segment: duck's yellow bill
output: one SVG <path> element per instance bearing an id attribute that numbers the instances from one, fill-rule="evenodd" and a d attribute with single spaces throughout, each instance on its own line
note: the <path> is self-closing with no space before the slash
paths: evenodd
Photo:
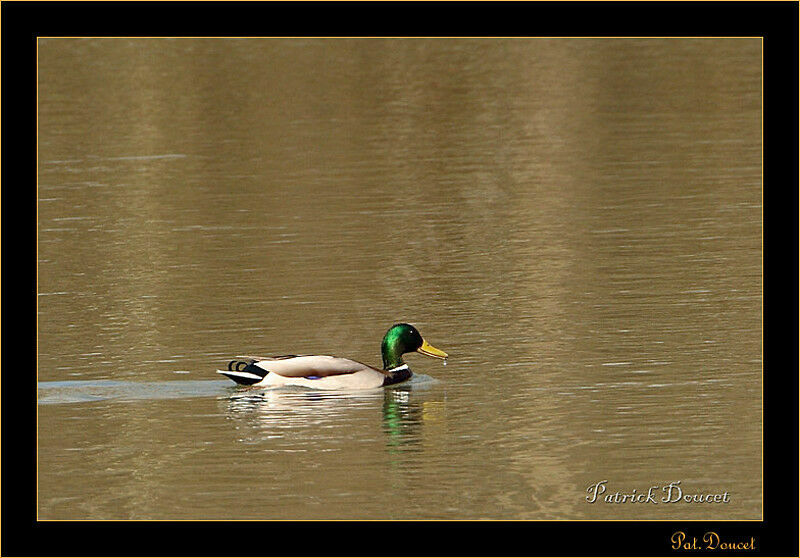
<path id="1" fill-rule="evenodd" d="M 423 343 L 421 347 L 416 351 L 424 355 L 444 359 L 448 358 L 448 354 L 434 347 L 428 343 L 423 338 Z"/>

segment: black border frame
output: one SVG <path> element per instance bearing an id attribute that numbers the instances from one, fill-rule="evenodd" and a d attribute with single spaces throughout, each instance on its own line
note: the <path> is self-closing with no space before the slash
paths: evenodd
<path id="1" fill-rule="evenodd" d="M 15 2 L 2 2 L 2 144 L 2 258 L 6 272 L 1 288 L 7 305 L 2 330 L 2 449 L 2 532 L 0 552 L 3 556 L 296 555 L 308 556 L 413 555 L 490 556 L 517 555 L 664 555 L 701 553 L 671 550 L 670 536 L 678 529 L 699 537 L 709 529 L 731 538 L 756 539 L 756 550 L 734 554 L 798 557 L 798 506 L 796 498 L 798 421 L 797 331 L 783 322 L 788 292 L 782 280 L 790 276 L 797 286 L 798 130 L 798 2 Z M 36 522 L 35 447 L 36 381 L 24 373 L 35 354 L 36 202 L 32 187 L 36 179 L 36 36 L 158 36 L 764 36 L 764 445 L 764 521 L 760 522 L 277 522 Z"/>

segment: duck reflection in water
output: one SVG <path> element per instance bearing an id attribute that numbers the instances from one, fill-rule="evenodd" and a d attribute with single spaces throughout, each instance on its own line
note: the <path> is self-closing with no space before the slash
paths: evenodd
<path id="1" fill-rule="evenodd" d="M 382 430 L 385 435 L 386 448 L 392 453 L 421 450 L 425 428 L 436 430 L 435 426 L 444 422 L 444 393 L 438 390 L 434 392 L 412 384 L 388 389 L 340 393 L 312 391 L 303 388 L 291 389 L 256 390 L 236 393 L 227 401 L 227 416 L 236 422 L 241 435 L 240 442 L 256 444 L 269 440 L 273 450 L 290 449 L 289 442 L 305 445 L 312 440 L 324 446 L 352 443 L 354 433 L 361 431 L 366 438 L 375 429 L 377 404 L 381 401 Z"/>
<path id="2" fill-rule="evenodd" d="M 412 400 L 412 390 L 407 387 L 403 387 L 385 391 L 383 406 L 383 429 L 387 436 L 387 447 L 391 450 L 412 450 L 419 449 L 421 438 L 423 411 L 421 404 L 417 401 Z"/>
<path id="3" fill-rule="evenodd" d="M 295 436 L 305 431 L 314 437 L 318 437 L 321 426 L 328 430 L 351 423 L 363 409 L 374 406 L 383 395 L 380 391 L 345 393 L 311 391 L 304 388 L 290 388 L 286 389 L 252 390 L 232 395 L 227 403 L 229 417 L 241 423 L 246 429 L 276 434 L 265 437 L 272 438 L 291 431 Z"/>

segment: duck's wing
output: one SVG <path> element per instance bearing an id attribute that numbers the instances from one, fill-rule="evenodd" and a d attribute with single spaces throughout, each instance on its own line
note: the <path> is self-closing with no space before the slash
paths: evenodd
<path id="1" fill-rule="evenodd" d="M 255 361 L 264 360 L 283 360 L 289 358 L 296 358 L 300 356 L 312 356 L 310 355 L 285 355 L 266 357 L 261 357 L 253 355 L 239 355 L 234 358 L 241 358 Z"/>
<path id="2" fill-rule="evenodd" d="M 389 374 L 384 371 L 353 360 L 333 356 L 319 355 L 294 356 L 274 357 L 257 360 L 254 364 L 260 368 L 284 377 L 307 377 L 311 376 L 322 377 L 349 374 L 367 370 L 377 371 L 383 374 Z"/>

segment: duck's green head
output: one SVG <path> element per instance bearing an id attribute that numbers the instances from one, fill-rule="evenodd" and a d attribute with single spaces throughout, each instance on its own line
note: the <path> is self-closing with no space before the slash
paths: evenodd
<path id="1" fill-rule="evenodd" d="M 404 364 L 402 355 L 409 352 L 415 351 L 428 356 L 445 359 L 448 357 L 447 353 L 436 348 L 426 342 L 422 337 L 414 326 L 405 323 L 401 323 L 393 326 L 388 330 L 383 339 L 381 348 L 383 360 L 383 365 L 386 370 L 400 366 Z"/>

